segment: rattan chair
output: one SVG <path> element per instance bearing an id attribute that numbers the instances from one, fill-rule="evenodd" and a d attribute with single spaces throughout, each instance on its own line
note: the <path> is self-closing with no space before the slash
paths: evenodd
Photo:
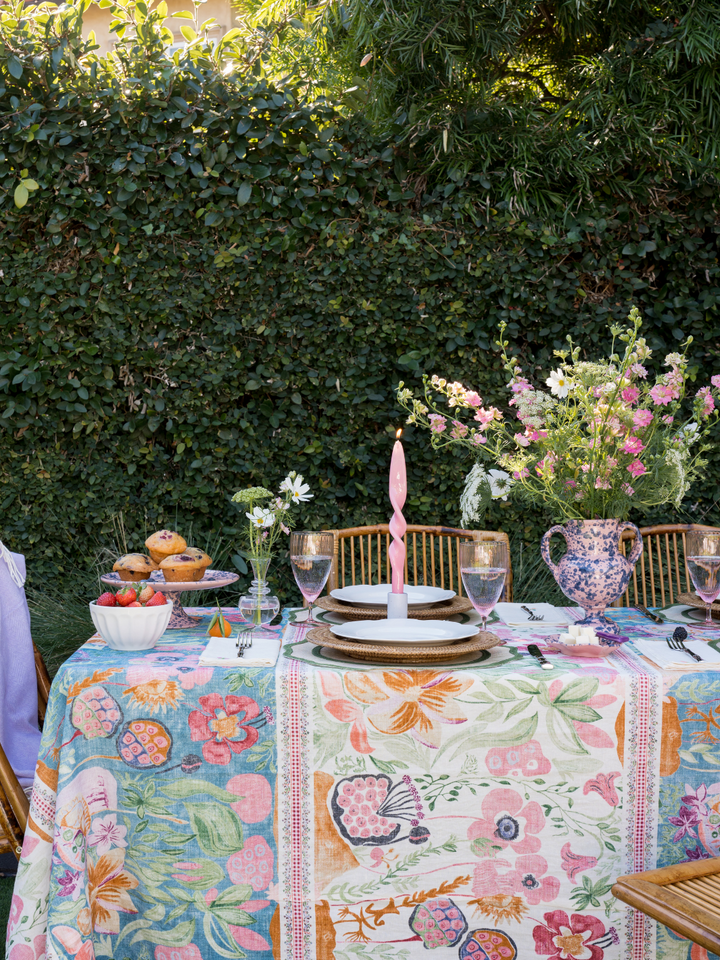
<path id="1" fill-rule="evenodd" d="M 468 530 L 435 526 L 408 525 L 405 539 L 406 549 L 405 582 L 411 585 L 428 585 L 455 590 L 461 597 L 463 593 L 462 580 L 459 573 L 459 543 L 465 540 L 492 540 L 505 542 L 508 552 L 508 570 L 502 600 L 512 600 L 512 573 L 508 535 L 501 532 Z M 334 538 L 334 559 L 328 583 L 328 590 L 358 583 L 390 583 L 390 567 L 388 549 L 391 540 L 388 524 L 332 530 Z"/>
<path id="2" fill-rule="evenodd" d="M 635 567 L 632 578 L 626 591 L 617 602 L 616 606 L 632 606 L 638 604 L 648 607 L 662 606 L 675 603 L 682 594 L 693 593 L 694 588 L 690 579 L 685 559 L 686 532 L 699 529 L 719 529 L 700 524 L 667 524 L 641 528 L 644 549 Z M 629 541 L 633 539 L 633 531 L 625 531 L 621 538 L 620 549 L 624 555 L 629 551 Z"/>
<path id="3" fill-rule="evenodd" d="M 0 744 L 0 853 L 12 852 L 19 860 L 29 812 L 29 802 L 9 762 L 4 750 Z M 38 716 L 41 729 L 45 719 L 51 682 L 45 663 L 39 650 L 33 644 L 35 660 L 38 698 Z"/>
<path id="4" fill-rule="evenodd" d="M 618 899 L 668 927 L 676 933 L 703 947 L 712 954 L 720 954 L 720 858 L 711 858 L 619 877 L 612 889 L 612 894 Z"/>

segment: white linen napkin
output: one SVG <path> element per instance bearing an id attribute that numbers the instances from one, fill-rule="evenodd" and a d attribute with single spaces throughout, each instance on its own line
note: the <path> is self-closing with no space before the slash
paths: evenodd
<path id="1" fill-rule="evenodd" d="M 205 649 L 199 659 L 199 664 L 205 666 L 243 666 L 247 667 L 266 666 L 274 666 L 277 661 L 281 647 L 281 638 L 263 635 L 253 636 L 252 647 L 245 649 L 243 657 L 238 657 L 236 637 L 211 637 Z"/>
<path id="2" fill-rule="evenodd" d="M 574 622 L 572 618 L 562 609 L 547 603 L 531 603 L 523 604 L 511 602 L 498 602 L 494 609 L 502 621 L 509 626 L 530 625 L 534 627 L 551 626 L 563 626 Z"/>
<path id="3" fill-rule="evenodd" d="M 685 640 L 685 646 L 694 652 L 702 658 L 702 662 L 698 662 L 688 655 L 680 650 L 671 649 L 664 640 L 639 640 L 633 640 L 633 646 L 637 652 L 646 657 L 660 668 L 674 671 L 679 670 L 685 670 L 700 671 L 720 668 L 720 654 L 703 640 Z"/>

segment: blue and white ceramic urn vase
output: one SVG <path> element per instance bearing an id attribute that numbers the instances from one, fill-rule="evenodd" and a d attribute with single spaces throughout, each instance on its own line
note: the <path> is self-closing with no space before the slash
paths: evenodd
<path id="1" fill-rule="evenodd" d="M 616 625 L 603 613 L 626 589 L 635 565 L 643 550 L 643 541 L 639 530 L 634 524 L 613 519 L 601 520 L 578 520 L 551 527 L 541 538 L 541 552 L 556 581 L 565 595 L 584 609 L 586 616 L 579 623 L 607 633 L 619 633 Z M 554 533 L 561 533 L 567 541 L 567 552 L 556 565 L 550 557 L 550 539 Z M 628 557 L 623 556 L 619 549 L 620 534 L 627 529 L 635 532 L 635 541 Z"/>

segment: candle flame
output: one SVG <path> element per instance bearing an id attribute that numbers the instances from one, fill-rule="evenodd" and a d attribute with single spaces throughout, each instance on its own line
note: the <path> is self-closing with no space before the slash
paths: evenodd
<path id="1" fill-rule="evenodd" d="M 400 428 L 396 430 L 396 440 L 401 438 L 403 432 L 402 428 Z"/>

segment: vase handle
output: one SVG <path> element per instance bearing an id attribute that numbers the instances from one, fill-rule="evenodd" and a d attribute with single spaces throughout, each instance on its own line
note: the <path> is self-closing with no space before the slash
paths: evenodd
<path id="1" fill-rule="evenodd" d="M 634 567 L 638 560 L 643 550 L 643 540 L 642 535 L 639 529 L 635 524 L 626 521 L 620 524 L 618 532 L 620 534 L 626 530 L 632 530 L 635 534 L 635 542 L 627 559 L 629 564 Z"/>
<path id="2" fill-rule="evenodd" d="M 557 582 L 558 575 L 558 566 L 551 560 L 550 551 L 550 540 L 553 534 L 559 533 L 565 536 L 565 530 L 562 525 L 556 524 L 549 529 L 541 538 L 541 554 L 544 561 L 550 569 Z"/>

